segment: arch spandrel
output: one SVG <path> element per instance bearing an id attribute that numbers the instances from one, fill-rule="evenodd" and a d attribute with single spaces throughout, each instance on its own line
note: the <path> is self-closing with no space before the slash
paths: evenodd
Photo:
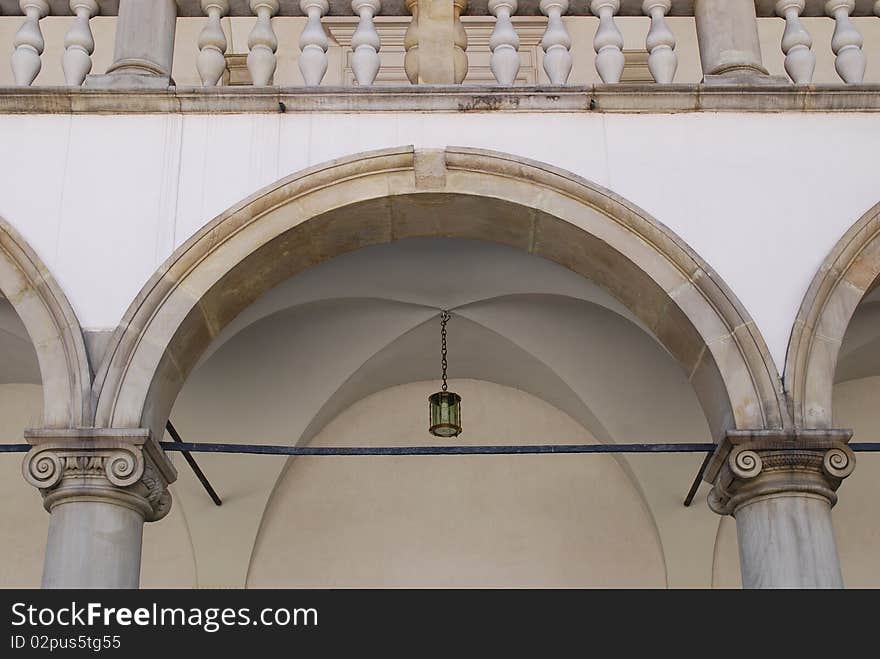
<path id="1" fill-rule="evenodd" d="M 461 148 L 421 152 L 410 147 L 363 154 L 306 170 L 263 190 L 220 216 L 178 249 L 142 291 L 118 328 L 96 380 L 96 426 L 146 425 L 160 430 L 189 371 L 219 331 L 241 311 L 271 287 L 315 264 L 362 247 L 418 236 L 465 238 L 501 243 L 550 259 L 603 285 L 637 315 L 684 368 L 693 383 L 716 438 L 733 426 L 743 428 L 783 427 L 785 412 L 778 377 L 763 341 L 740 304 L 710 268 L 663 225 L 623 199 L 567 172 L 504 154 Z"/>
<path id="2" fill-rule="evenodd" d="M 89 415 L 89 396 L 91 378 L 87 355 L 80 325 L 73 310 L 62 291 L 46 267 L 20 234 L 4 219 L 0 217 L 0 290 L 9 301 L 24 325 L 35 349 L 40 370 L 43 392 L 43 426 L 49 428 L 82 427 Z"/>
<path id="3" fill-rule="evenodd" d="M 858 220 L 839 241 L 828 255 L 811 283 L 797 316 L 788 348 L 784 375 L 786 392 L 789 397 L 795 424 L 800 427 L 817 428 L 829 428 L 833 427 L 832 406 L 832 393 L 838 357 L 845 333 L 862 298 L 875 287 L 880 279 L 880 202 Z"/>

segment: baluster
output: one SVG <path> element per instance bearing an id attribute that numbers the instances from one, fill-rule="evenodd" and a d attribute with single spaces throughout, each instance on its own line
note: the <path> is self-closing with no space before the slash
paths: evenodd
<path id="1" fill-rule="evenodd" d="M 782 50 L 785 54 L 785 68 L 792 81 L 797 84 L 807 84 L 811 82 L 813 77 L 816 61 L 815 55 L 811 50 L 813 39 L 799 18 L 805 6 L 805 0 L 778 0 L 776 4 L 776 13 L 785 19 L 786 25 L 781 44 Z"/>
<path id="2" fill-rule="evenodd" d="M 418 8 L 418 0 L 405 0 L 405 6 L 410 12 L 412 16 L 411 22 L 408 26 L 404 36 L 404 43 L 405 53 L 404 64 L 405 72 L 411 84 L 418 84 L 419 80 L 419 66 L 418 55 L 419 45 Z"/>
<path id="3" fill-rule="evenodd" d="M 675 51 L 676 40 L 666 21 L 666 15 L 671 7 L 671 0 L 643 0 L 642 10 L 645 15 L 651 17 L 651 26 L 646 39 L 646 47 L 649 53 L 648 66 L 655 82 L 665 84 L 673 82 L 678 63 Z"/>
<path id="4" fill-rule="evenodd" d="M 880 0 L 876 0 L 874 6 L 874 12 L 879 18 L 880 16 Z"/>
<path id="5" fill-rule="evenodd" d="M 13 42 L 14 50 L 10 60 L 14 78 L 17 85 L 30 86 L 36 78 L 41 69 L 41 57 L 45 45 L 39 23 L 41 19 L 49 14 L 49 6 L 47 0 L 20 0 L 20 9 L 27 17 L 15 36 Z"/>
<path id="6" fill-rule="evenodd" d="M 329 0 L 300 0 L 300 8 L 308 17 L 308 21 L 301 35 L 299 44 L 302 53 L 299 59 L 299 67 L 306 86 L 319 86 L 328 68 L 328 61 L 326 53 L 329 46 L 329 40 L 321 22 L 321 17 L 326 14 L 329 9 Z"/>
<path id="7" fill-rule="evenodd" d="M 604 83 L 619 83 L 625 64 L 625 59 L 622 52 L 623 42 L 623 37 L 614 20 L 614 16 L 620 9 L 620 0 L 591 0 L 590 8 L 592 13 L 600 18 L 600 23 L 593 43 L 596 54 L 596 68 Z"/>
<path id="8" fill-rule="evenodd" d="M 468 58 L 466 52 L 468 45 L 468 39 L 467 34 L 460 20 L 461 15 L 468 5 L 468 0 L 453 0 L 453 7 L 454 17 L 453 31 L 454 49 L 453 53 L 454 61 L 454 83 L 461 84 L 467 75 L 468 67 Z"/>
<path id="9" fill-rule="evenodd" d="M 96 0 L 70 0 L 69 5 L 76 18 L 67 33 L 64 40 L 65 52 L 62 59 L 62 68 L 64 72 L 66 84 L 72 86 L 81 86 L 92 67 L 91 55 L 94 51 L 95 44 L 90 25 L 90 19 L 98 14 L 99 8 Z"/>
<path id="10" fill-rule="evenodd" d="M 569 0 L 540 0 L 540 8 L 542 13 L 548 17 L 548 22 L 541 43 L 544 52 L 543 67 L 552 85 L 565 85 L 572 69 L 572 57 L 570 53 L 571 39 L 565 27 L 561 17 L 569 8 Z"/>
<path id="11" fill-rule="evenodd" d="M 496 17 L 496 22 L 489 41 L 489 47 L 491 51 L 490 62 L 490 68 L 498 83 L 502 85 L 511 85 L 515 82 L 520 66 L 519 50 L 520 41 L 511 21 L 511 15 L 517 11 L 517 0 L 488 0 L 488 11 Z"/>
<path id="12" fill-rule="evenodd" d="M 250 0 L 251 11 L 257 15 L 257 21 L 249 36 L 248 42 L 249 52 L 247 59 L 247 64 L 254 86 L 265 86 L 270 84 L 276 68 L 277 38 L 272 25 L 271 18 L 279 11 L 279 0 Z"/>
<path id="13" fill-rule="evenodd" d="M 373 85 L 380 68 L 380 58 L 378 52 L 381 46 L 381 41 L 372 19 L 381 9 L 380 0 L 352 0 L 351 6 L 354 13 L 360 16 L 358 27 L 352 37 L 351 44 L 353 51 L 352 68 L 359 85 Z"/>
<path id="14" fill-rule="evenodd" d="M 211 87 L 218 85 L 226 68 L 225 54 L 227 49 L 227 40 L 221 24 L 221 18 L 229 12 L 229 0 L 201 0 L 201 7 L 204 13 L 208 16 L 208 20 L 199 37 L 198 44 L 200 51 L 197 61 L 197 68 L 204 87 Z"/>
<path id="15" fill-rule="evenodd" d="M 836 23 L 832 41 L 832 48 L 836 56 L 835 67 L 839 75 L 845 82 L 850 84 L 862 82 L 866 67 L 866 58 L 862 50 L 863 38 L 850 19 L 850 15 L 855 6 L 855 0 L 828 0 L 825 5 L 825 12 L 834 18 Z"/>

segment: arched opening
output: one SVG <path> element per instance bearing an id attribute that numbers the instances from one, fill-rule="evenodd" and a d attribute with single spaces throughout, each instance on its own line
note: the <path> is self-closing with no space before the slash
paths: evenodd
<path id="1" fill-rule="evenodd" d="M 95 381 L 97 427 L 147 426 L 160 433 L 171 410 L 187 439 L 240 442 L 388 442 L 412 436 L 409 418 L 424 422 L 424 403 L 412 416 L 410 406 L 436 376 L 438 309 L 451 306 L 461 341 L 461 370 L 451 376 L 485 412 L 473 418 L 466 399 L 465 412 L 481 443 L 708 441 L 731 428 L 780 427 L 787 424 L 778 379 L 761 337 L 733 295 L 705 264 L 662 225 L 609 192 L 563 172 L 508 156 L 463 149 L 421 152 L 403 148 L 360 156 L 309 170 L 257 194 L 211 223 L 173 256 L 143 290 L 116 333 Z M 683 510 L 680 500 L 702 457 L 693 455 L 662 471 L 640 459 L 569 460 L 566 468 L 595 476 L 576 479 L 544 466 L 527 502 L 548 514 L 563 511 L 564 528 L 594 531 L 571 541 L 555 563 L 559 572 L 497 575 L 483 583 L 532 585 L 597 584 L 603 561 L 577 567 L 577 557 L 628 547 L 634 558 L 619 567 L 654 585 L 697 585 L 709 581 L 717 518 L 701 507 Z M 332 501 L 308 489 L 308 482 L 344 483 L 347 461 L 274 460 L 243 456 L 231 459 L 205 457 L 206 470 L 229 487 L 230 505 L 215 511 L 187 475 L 175 486 L 175 499 L 185 510 L 202 586 L 263 584 L 295 541 L 318 538 L 327 548 L 345 546 L 346 534 L 287 537 L 286 529 L 322 522 L 338 533 L 352 528 L 353 503 L 393 520 L 411 487 L 353 490 Z M 450 571 L 428 570 L 420 582 L 393 561 L 356 574 L 334 571 L 352 561 L 312 546 L 310 555 L 327 559 L 303 573 L 285 575 L 288 585 L 377 584 L 377 574 L 391 575 L 389 584 L 447 584 Z M 498 558 L 499 536 L 522 549 L 506 554 L 509 566 L 561 549 L 514 533 L 493 535 L 469 555 L 438 551 L 443 538 L 472 539 L 478 525 L 462 536 L 439 535 L 423 555 L 429 564 L 445 558 L 477 573 L 489 553 Z M 529 506 L 508 507 L 532 470 L 500 461 L 490 504 L 485 497 L 450 499 L 449 519 L 463 519 L 466 507 L 484 501 L 491 519 L 518 520 L 517 529 L 536 527 L 523 521 Z M 407 478 L 426 487 L 408 503 L 437 508 L 450 479 L 432 480 L 434 465 L 397 472 L 391 460 L 381 478 Z M 576 501 L 590 501 L 619 525 L 577 524 Z M 399 524 L 396 548 L 419 534 L 417 525 Z M 541 495 L 555 481 L 571 484 L 563 498 Z M 325 514 L 309 518 L 308 493 L 327 506 Z M 555 430 L 537 436 L 536 417 Z M 218 548 L 217 531 L 235 527 Z M 382 543 L 372 545 L 373 556 L 385 556 Z M 225 562 L 211 558 L 232 553 L 238 558 Z M 545 526 L 544 540 L 560 537 Z M 628 584 L 622 571 L 611 580 Z"/>

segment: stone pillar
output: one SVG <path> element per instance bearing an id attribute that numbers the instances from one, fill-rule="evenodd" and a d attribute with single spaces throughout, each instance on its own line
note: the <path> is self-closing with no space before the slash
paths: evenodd
<path id="1" fill-rule="evenodd" d="M 768 72 L 763 66 L 757 27 L 755 4 L 753 0 L 695 0 L 694 11 L 704 82 L 708 84 L 736 84 L 740 82 L 765 82 L 778 83 L 779 79 L 769 77 Z"/>
<path id="2" fill-rule="evenodd" d="M 106 74 L 89 76 L 84 84 L 88 87 L 103 88 L 165 88 L 172 84 L 171 76 L 177 15 L 177 0 L 120 0 L 116 31 L 114 59 Z"/>
<path id="3" fill-rule="evenodd" d="M 851 431 L 829 430 L 778 431 L 731 431 L 716 451 L 703 477 L 714 485 L 709 497 L 709 505 L 716 513 L 732 515 L 736 518 L 743 586 L 747 588 L 842 588 L 843 585 L 831 520 L 831 509 L 837 500 L 836 489 L 855 468 L 855 455 L 846 445 L 851 435 Z"/>
<path id="4" fill-rule="evenodd" d="M 171 497 L 166 487 L 176 479 L 176 471 L 158 443 L 146 429 L 84 429 L 80 430 L 35 430 L 26 432 L 26 438 L 33 446 L 22 463 L 25 480 L 41 490 L 45 507 L 51 516 L 44 564 L 43 587 L 52 589 L 119 588 L 137 588 L 139 584 L 143 523 L 161 519 L 170 511 Z"/>
<path id="5" fill-rule="evenodd" d="M 465 77 L 467 70 L 467 58 L 465 52 L 467 45 L 467 37 L 460 21 L 460 14 L 467 8 L 467 0 L 406 0 L 406 5 L 413 16 L 413 25 L 405 37 L 407 53 L 405 65 L 408 77 L 413 84 L 437 84 L 446 85 L 460 83 Z"/>

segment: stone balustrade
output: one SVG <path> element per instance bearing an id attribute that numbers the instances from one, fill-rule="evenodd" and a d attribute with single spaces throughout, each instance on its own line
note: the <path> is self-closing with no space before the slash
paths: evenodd
<path id="1" fill-rule="evenodd" d="M 107 88 L 160 88 L 175 85 L 170 66 L 187 45 L 180 34 L 175 42 L 175 22 L 200 17 L 198 34 L 187 33 L 198 79 L 205 88 L 233 84 L 230 72 L 239 56 L 248 82 L 257 87 L 273 85 L 279 63 L 295 60 L 304 86 L 327 85 L 327 70 L 333 58 L 329 48 L 339 45 L 332 32 L 333 22 L 347 18 L 355 27 L 350 40 L 350 83 L 365 86 L 395 82 L 384 74 L 383 46 L 406 50 L 406 75 L 413 84 L 489 83 L 507 86 L 528 83 L 569 85 L 571 72 L 587 63 L 605 84 L 633 81 L 624 73 L 631 60 L 641 60 L 653 83 L 675 83 L 682 59 L 676 47 L 681 28 L 672 29 L 671 22 L 687 17 L 695 29 L 704 84 L 811 84 L 819 57 L 832 58 L 840 84 L 862 84 L 869 62 L 859 20 L 880 21 L 880 0 L 696 0 L 680 2 L 669 0 L 497 0 L 469 4 L 464 0 L 116 0 L 0 0 L 0 23 L 15 20 L 18 24 L 8 48 L 12 82 L 20 87 L 40 84 L 40 73 L 49 58 L 59 58 L 65 85 Z M 784 56 L 784 75 L 770 75 L 762 57 L 756 21 L 766 19 L 784 26 L 775 56 Z M 467 78 L 470 55 L 467 51 L 475 19 L 492 27 L 486 45 L 489 79 Z M 97 75 L 89 75 L 94 68 L 95 39 L 93 22 L 115 20 L 116 47 L 113 62 Z M 403 44 L 386 46 L 381 29 L 390 18 L 411 25 Z M 634 16 L 642 17 L 640 49 L 626 48 L 620 23 Z M 816 47 L 807 20 L 820 18 L 833 34 L 823 53 Z M 69 16 L 61 43 L 52 43 L 42 29 L 48 17 Z M 519 72 L 526 47 L 540 60 L 540 79 L 524 81 Z M 525 46 L 523 20 L 542 21 L 543 38 Z M 233 46 L 231 19 L 251 20 L 248 37 Z M 289 22 L 279 21 L 296 16 L 298 48 L 290 48 Z M 589 25 L 591 40 L 583 39 L 582 25 Z M 577 28 L 580 42 L 572 37 L 571 29 Z M 0 29 L 0 40 L 13 31 Z"/>

